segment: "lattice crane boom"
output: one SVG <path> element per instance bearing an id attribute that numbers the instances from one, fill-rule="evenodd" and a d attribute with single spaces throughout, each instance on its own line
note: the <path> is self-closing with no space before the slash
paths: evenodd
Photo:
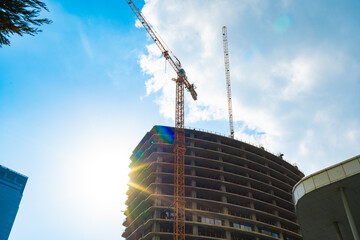
<path id="1" fill-rule="evenodd" d="M 227 30 L 226 26 L 223 26 L 222 29 L 223 40 L 224 54 L 225 69 L 226 81 L 227 90 L 228 110 L 229 118 L 230 132 L 230 136 L 233 140 L 234 136 L 233 119 L 232 108 L 231 88 L 230 75 L 229 57 L 228 44 Z"/>
<path id="2" fill-rule="evenodd" d="M 185 168 L 184 161 L 186 149 L 185 144 L 184 115 L 184 88 L 186 88 L 190 93 L 193 99 L 196 100 L 197 96 L 194 85 L 189 83 L 185 72 L 181 65 L 180 61 L 176 57 L 170 50 L 150 24 L 135 5 L 132 0 L 125 0 L 161 51 L 163 55 L 173 68 L 177 74 L 177 78 L 173 79 L 176 83 L 176 98 L 175 121 L 174 155 L 174 233 L 173 240 L 185 240 Z"/>
<path id="3" fill-rule="evenodd" d="M 139 20 L 146 30 L 158 47 L 165 58 L 170 64 L 178 75 L 178 78 L 181 78 L 186 88 L 190 93 L 193 99 L 196 100 L 197 98 L 197 94 L 195 90 L 195 86 L 194 85 L 189 83 L 187 79 L 186 73 L 182 67 L 181 63 L 175 55 L 174 55 L 151 25 L 146 19 L 133 2 L 132 0 L 126 0 L 126 1 Z"/>

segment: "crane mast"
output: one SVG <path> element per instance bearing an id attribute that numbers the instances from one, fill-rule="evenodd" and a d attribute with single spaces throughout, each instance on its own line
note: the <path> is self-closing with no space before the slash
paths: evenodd
<path id="1" fill-rule="evenodd" d="M 228 111 L 229 116 L 230 132 L 230 136 L 233 140 L 234 138 L 233 120 L 232 107 L 231 89 L 230 74 L 229 58 L 228 43 L 227 30 L 226 26 L 223 26 L 222 29 L 223 40 L 224 54 L 225 69 L 226 81 L 227 91 Z"/>
<path id="2" fill-rule="evenodd" d="M 194 85 L 189 83 L 185 72 L 180 62 L 167 46 L 135 5 L 132 0 L 126 0 L 126 1 L 146 30 L 159 48 L 165 58 L 170 64 L 177 74 L 177 78 L 173 79 L 176 84 L 176 95 L 175 118 L 174 150 L 174 200 L 173 204 L 174 208 L 174 231 L 173 240 L 185 240 L 185 166 L 184 161 L 186 149 L 185 144 L 184 115 L 184 89 L 186 88 L 190 93 L 193 99 L 196 100 L 197 96 Z"/>

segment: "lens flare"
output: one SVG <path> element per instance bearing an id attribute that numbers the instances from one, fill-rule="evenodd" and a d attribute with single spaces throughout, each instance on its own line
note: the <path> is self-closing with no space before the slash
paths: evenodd
<path id="1" fill-rule="evenodd" d="M 274 31 L 280 33 L 284 33 L 286 32 L 292 27 L 293 21 L 292 17 L 289 15 L 282 15 L 278 17 L 277 18 L 274 22 L 273 27 Z"/>
<path id="2" fill-rule="evenodd" d="M 154 137 L 152 141 L 157 142 L 155 143 L 159 142 L 168 144 L 172 144 L 174 140 L 174 133 L 170 127 L 162 126 L 156 126 L 152 129 L 151 133 L 152 133 Z"/>
<path id="3" fill-rule="evenodd" d="M 148 189 L 142 186 L 135 183 L 129 181 L 128 184 L 129 186 L 139 190 L 148 194 L 152 194 L 152 192 Z"/>
<path id="4" fill-rule="evenodd" d="M 129 173 L 129 175 L 134 174 L 136 172 L 138 172 L 143 169 L 149 165 L 149 163 L 144 163 L 146 164 L 142 164 L 138 166 L 132 167 Z"/>

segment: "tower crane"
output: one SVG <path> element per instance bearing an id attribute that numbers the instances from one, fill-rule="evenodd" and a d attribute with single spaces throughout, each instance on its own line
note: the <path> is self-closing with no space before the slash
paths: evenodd
<path id="1" fill-rule="evenodd" d="M 228 110 L 229 117 L 230 131 L 230 136 L 233 140 L 234 138 L 233 120 L 232 107 L 231 89 L 230 74 L 229 58 L 228 43 L 227 30 L 226 26 L 223 26 L 222 29 L 223 40 L 224 54 L 225 69 L 226 81 L 227 90 Z"/>
<path id="2" fill-rule="evenodd" d="M 176 95 L 175 118 L 174 154 L 174 204 L 173 202 L 174 210 L 174 240 L 185 240 L 185 185 L 184 160 L 186 148 L 185 147 L 184 113 L 184 87 L 189 91 L 193 99 L 197 100 L 197 95 L 194 84 L 189 83 L 185 72 L 179 60 L 171 51 L 136 6 L 132 0 L 125 0 L 135 14 L 153 40 L 159 48 L 162 54 L 174 69 L 177 75 L 177 79 L 173 79 L 176 84 Z"/>

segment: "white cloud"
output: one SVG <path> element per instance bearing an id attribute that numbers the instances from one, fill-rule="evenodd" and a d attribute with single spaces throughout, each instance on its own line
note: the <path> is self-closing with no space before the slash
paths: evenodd
<path id="1" fill-rule="evenodd" d="M 269 23 L 277 18 L 272 12 L 279 12 L 277 16 L 284 14 L 283 9 L 293 7 L 295 1 L 283 1 L 277 8 L 258 1 L 210 1 L 206 4 L 202 1 L 155 1 L 147 0 L 142 12 L 182 62 L 190 82 L 195 82 L 199 98 L 195 103 L 187 93 L 186 102 L 187 109 L 186 124 L 216 120 L 228 121 L 221 26 L 228 25 L 233 105 L 233 109 L 237 138 L 263 145 L 274 152 L 282 152 L 290 162 L 296 162 L 302 170 L 308 173 L 355 155 L 359 144 L 359 122 L 350 114 L 351 110 L 345 111 L 348 103 L 353 96 L 342 97 L 348 90 L 358 86 L 355 81 L 359 78 L 359 63 L 346 50 L 341 48 L 338 43 L 329 41 L 318 42 L 309 36 L 306 43 L 301 41 L 302 33 L 293 32 L 292 41 L 286 39 L 284 34 L 279 34 L 272 31 Z M 147 94 L 157 94 L 157 102 L 161 113 L 167 118 L 174 118 L 174 107 L 175 85 L 170 79 L 175 76 L 174 70 L 168 68 L 168 72 L 164 74 L 164 60 L 154 44 L 150 44 L 146 55 L 140 56 L 140 65 L 144 72 L 150 76 L 146 83 Z M 292 16 L 295 23 L 298 19 Z"/>

